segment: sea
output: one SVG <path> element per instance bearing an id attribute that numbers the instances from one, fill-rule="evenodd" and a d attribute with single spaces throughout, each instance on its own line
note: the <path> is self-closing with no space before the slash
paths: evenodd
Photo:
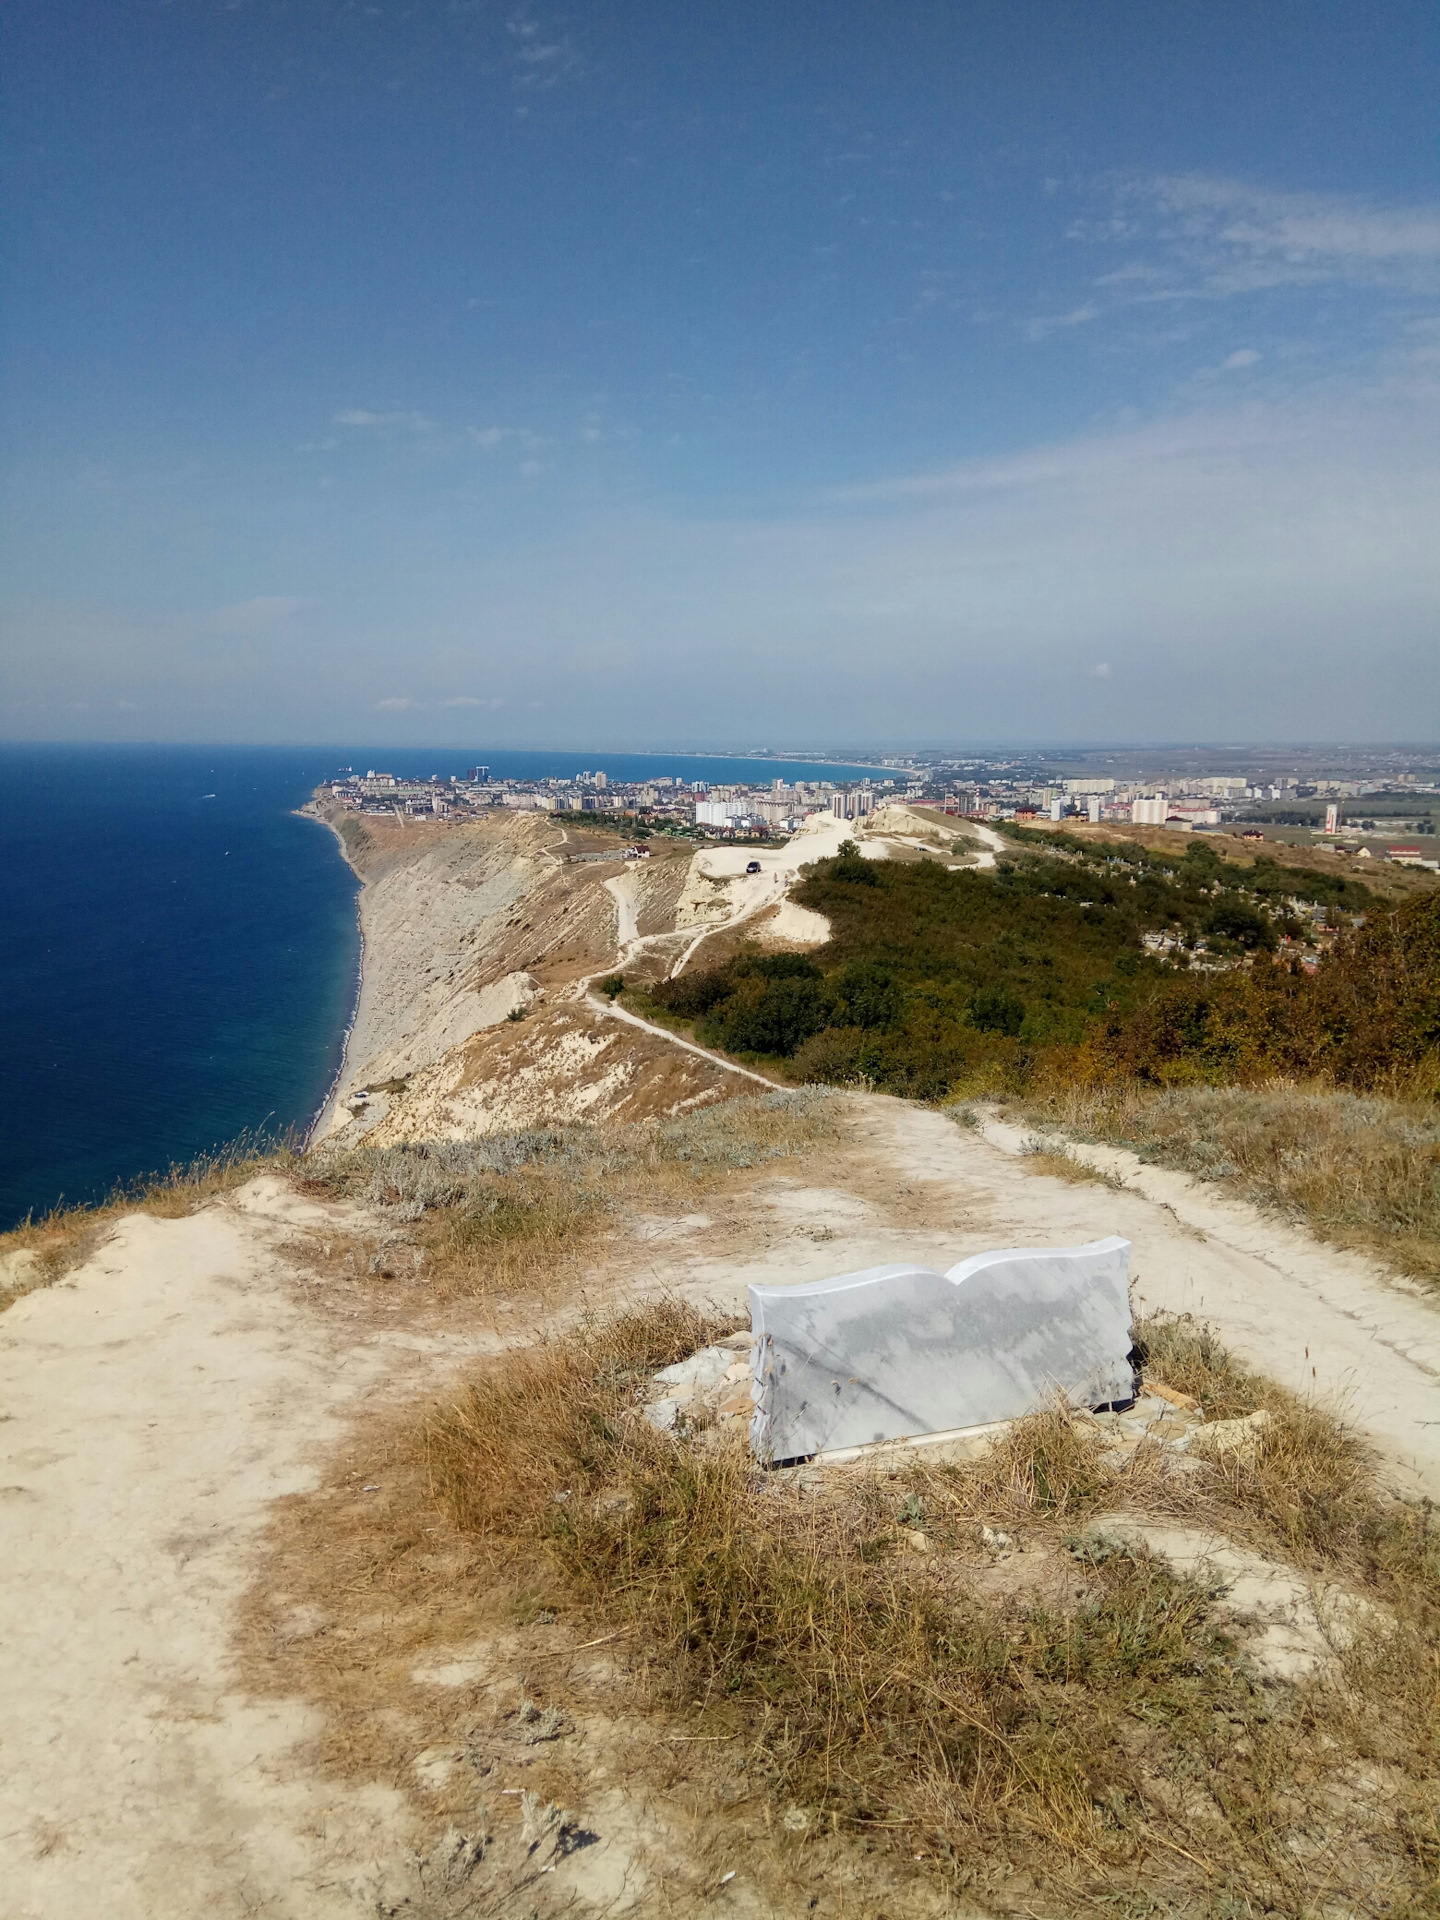
<path id="1" fill-rule="evenodd" d="M 776 779 L 855 779 L 877 768 L 705 755 L 342 749 L 0 745 L 0 831 L 6 869 L 0 925 L 0 1009 L 6 1101 L 0 1127 L 0 1231 L 63 1204 L 89 1203 L 241 1140 L 302 1136 L 324 1103 L 338 1070 L 358 988 L 357 882 L 329 829 L 295 812 L 321 780 L 344 770 L 382 769 L 409 778 L 450 775 L 487 763 L 494 778 L 536 779 L 603 770 L 614 783 L 670 775 L 717 784 Z"/>

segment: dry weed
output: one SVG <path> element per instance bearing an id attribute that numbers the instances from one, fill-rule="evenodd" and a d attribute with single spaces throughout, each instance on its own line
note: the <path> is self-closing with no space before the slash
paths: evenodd
<path id="1" fill-rule="evenodd" d="M 1341 1705 L 1317 1683 L 1271 1694 L 1256 1685 L 1204 1590 L 1139 1552 L 1080 1555 L 1062 1581 L 1066 1597 L 1019 1592 L 1003 1605 L 984 1601 L 971 1578 L 983 1520 L 1001 1524 L 1043 1561 L 1065 1563 L 1063 1543 L 1089 1512 L 1140 1496 L 1224 1531 L 1250 1533 L 1404 1604 L 1412 1657 L 1436 1658 L 1434 1553 L 1421 1518 L 1378 1500 L 1360 1453 L 1332 1422 L 1237 1368 L 1201 1330 L 1176 1322 L 1146 1328 L 1151 1367 L 1227 1416 L 1263 1402 L 1278 1413 L 1257 1460 L 1168 1480 L 1143 1448 L 1119 1487 L 1098 1446 L 1058 1410 L 1016 1423 L 982 1463 L 961 1469 L 915 1465 L 891 1484 L 869 1473 L 764 1476 L 740 1446 L 704 1450 L 655 1433 L 632 1413 L 637 1382 L 681 1344 L 712 1332 L 683 1326 L 671 1317 L 622 1316 L 509 1360 L 426 1428 L 432 1485 L 454 1520 L 511 1570 L 521 1565 L 627 1647 L 633 1702 L 695 1719 L 705 1735 L 735 1742 L 763 1791 L 881 1847 L 900 1843 L 997 1892 L 1012 1872 L 1032 1872 L 1078 1912 L 1114 1899 L 1160 1850 L 1175 1905 L 1201 1911 L 1224 1893 L 1286 1913 L 1393 1912 L 1396 1888 L 1424 1898 L 1418 1834 L 1434 1797 L 1434 1733 L 1410 1710 L 1387 1738 L 1415 1779 L 1410 1824 L 1357 1836 L 1329 1802 L 1360 1752 Z M 1335 1857 L 1336 1899 L 1312 1902 L 1308 1847 L 1325 1821 L 1352 1851 Z M 1373 1692 L 1401 1684 L 1388 1636 L 1351 1650 L 1350 1671 Z M 1378 1696 L 1362 1718 L 1372 1745 L 1386 1709 Z"/>
<path id="2" fill-rule="evenodd" d="M 1116 1174 L 1107 1172 L 1082 1160 L 1067 1148 L 1035 1137 L 1024 1146 L 1023 1157 L 1027 1171 L 1057 1177 L 1071 1184 L 1098 1183 L 1113 1191 L 1122 1191 L 1123 1183 Z"/>
<path id="3" fill-rule="evenodd" d="M 1440 1281 L 1440 1123 L 1433 1102 L 1277 1083 L 1264 1087 L 1157 1089 L 1130 1084 L 1062 1089 L 1025 1107 L 1030 1116 L 1083 1138 L 1125 1146 L 1147 1160 L 1220 1183 L 1254 1203 L 1278 1209 L 1332 1243 L 1378 1254 L 1401 1272 Z"/>
<path id="4" fill-rule="evenodd" d="M 376 1209 L 382 1240 L 398 1248 L 402 1268 L 405 1245 L 421 1250 L 431 1299 L 460 1296 L 504 1299 L 545 1297 L 568 1287 L 629 1208 L 682 1214 L 706 1195 L 746 1174 L 836 1140 L 843 1129 L 842 1108 L 827 1091 L 804 1089 L 730 1101 L 680 1117 L 616 1125 L 539 1128 L 475 1139 L 320 1152 L 305 1163 L 307 1191 L 358 1200 Z"/>

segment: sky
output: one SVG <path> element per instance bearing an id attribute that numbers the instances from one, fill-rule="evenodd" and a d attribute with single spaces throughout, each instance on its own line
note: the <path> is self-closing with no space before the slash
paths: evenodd
<path id="1" fill-rule="evenodd" d="M 872 747 L 1264 741 L 1435 741 L 1440 729 L 1440 18 L 1430 0 L 1103 0 L 490 4 L 483 0 L 8 0 L 0 25 L 0 739 L 619 747 Z"/>

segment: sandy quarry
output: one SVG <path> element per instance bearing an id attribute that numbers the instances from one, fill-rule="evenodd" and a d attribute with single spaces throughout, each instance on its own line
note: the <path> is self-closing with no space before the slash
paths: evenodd
<path id="1" fill-rule="evenodd" d="M 62 1282 L 19 1299 L 0 1318 L 0 1631 L 8 1653 L 0 1725 L 0 1912 L 7 1920 L 163 1920 L 445 1915 L 482 1910 L 430 1892 L 445 1875 L 418 1867 L 440 1842 L 409 1792 L 324 1771 L 315 1756 L 324 1716 L 314 1700 L 247 1689 L 242 1624 L 277 1504 L 343 1471 L 361 1499 L 370 1485 L 362 1437 L 393 1408 L 436 1393 L 497 1336 L 463 1311 L 430 1312 L 405 1293 L 376 1305 L 336 1278 L 325 1249 L 371 1227 L 361 1213 L 304 1199 L 270 1175 L 184 1219 L 129 1216 Z M 595 1284 L 616 1299 L 671 1286 L 697 1298 L 740 1303 L 747 1283 L 810 1279 L 903 1256 L 942 1266 L 983 1247 L 1129 1235 L 1144 1304 L 1202 1313 L 1244 1359 L 1345 1409 L 1405 1488 L 1440 1498 L 1440 1313 L 1376 1269 L 1186 1180 L 1099 1148 L 1084 1151 L 1125 1182 L 1122 1191 L 1035 1174 L 1018 1133 L 995 1119 L 976 1127 L 881 1096 L 836 1095 L 851 1119 L 852 1142 L 758 1178 L 720 1253 L 704 1216 L 640 1222 Z M 407 1108 L 473 1126 L 548 1109 L 617 1068 L 592 1110 L 635 1113 L 745 1089 L 749 1078 L 595 1007 L 583 984 L 616 950 L 660 936 L 682 954 L 694 938 L 672 918 L 693 877 L 684 858 L 639 875 L 609 866 L 550 866 L 533 822 L 516 822 L 470 868 L 437 838 L 417 858 L 443 869 L 430 946 L 408 931 L 428 893 L 409 853 L 373 882 L 368 989 L 348 1085 L 405 1061 L 414 1083 L 435 1075 L 423 1105 L 403 1094 L 371 1124 L 396 1130 Z M 593 1840 L 506 1912 L 592 1914 L 654 1910 L 646 1849 L 674 1815 L 628 1797 L 622 1771 L 594 1775 L 581 1815 Z M 456 1036 L 453 1001 L 525 971 L 589 1063 L 561 1060 L 539 1011 Z M 419 1691 L 471 1682 L 464 1648 L 410 1682 Z M 272 1594 L 287 1636 L 323 1632 L 313 1608 Z M 746 1893 L 742 1860 L 725 1902 L 739 1913 L 765 1911 Z M 386 944 L 392 919 L 411 940 L 399 962 Z M 471 1081 L 442 1091 L 458 1060 Z M 756 913 L 784 909 L 783 886 Z"/>

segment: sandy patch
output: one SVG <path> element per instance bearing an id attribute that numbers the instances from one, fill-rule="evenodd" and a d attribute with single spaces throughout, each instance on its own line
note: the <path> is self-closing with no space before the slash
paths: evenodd
<path id="1" fill-rule="evenodd" d="M 0 1399 L 4 1492 L 0 1505 L 0 1631 L 7 1649 L 7 1681 L 0 1698 L 0 1882 L 12 1920 L 192 1920 L 193 1915 L 370 1915 L 367 1885 L 378 1851 L 402 1844 L 408 1819 L 402 1798 L 378 1786 L 322 1790 L 303 1762 L 319 1718 L 304 1702 L 249 1699 L 237 1689 L 229 1643 L 252 1552 L 275 1499 L 316 1485 L 318 1460 L 340 1437 L 343 1417 L 397 1360 L 365 1335 L 345 1335 L 306 1309 L 275 1243 L 274 1195 L 250 1193 L 239 1208 L 217 1204 L 181 1221 L 131 1215 L 67 1281 L 15 1304 L 0 1323 Z"/>
<path id="2" fill-rule="evenodd" d="M 754 933 L 761 944 L 808 948 L 823 945 L 832 936 L 829 918 L 788 898 L 780 906 L 757 922 Z"/>

